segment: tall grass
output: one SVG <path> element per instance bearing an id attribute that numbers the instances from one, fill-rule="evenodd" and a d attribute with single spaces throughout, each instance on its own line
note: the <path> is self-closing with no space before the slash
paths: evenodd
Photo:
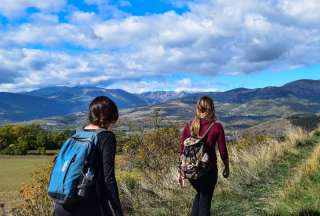
<path id="1" fill-rule="evenodd" d="M 234 193 L 242 194 L 246 192 L 247 187 L 256 183 L 262 178 L 265 178 L 274 163 L 276 163 L 284 157 L 287 153 L 296 151 L 296 147 L 304 145 L 310 144 L 310 135 L 305 131 L 299 128 L 292 127 L 287 130 L 284 142 L 273 138 L 265 138 L 261 143 L 254 139 L 248 140 L 245 144 L 245 148 L 237 146 L 237 144 L 229 147 L 231 177 L 227 179 L 223 179 L 220 172 L 220 190 L 225 191 L 231 191 Z M 219 166 L 222 167 L 223 165 L 220 160 Z"/>
<path id="2" fill-rule="evenodd" d="M 271 200 L 270 201 L 276 212 L 282 215 L 302 214 L 309 215 L 320 215 L 320 150 L 320 144 L 314 150 L 310 156 L 300 165 L 295 169 L 293 177 L 286 181 L 286 187 L 280 190 L 278 198 L 275 202 Z M 320 135 L 319 130 L 313 135 Z"/>

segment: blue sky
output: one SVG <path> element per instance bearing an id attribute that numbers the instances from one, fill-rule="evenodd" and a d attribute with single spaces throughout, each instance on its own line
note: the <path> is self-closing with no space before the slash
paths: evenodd
<path id="1" fill-rule="evenodd" d="M 109 88 L 120 88 L 133 92 L 164 90 L 187 91 L 222 91 L 239 87 L 256 88 L 268 86 L 279 86 L 296 79 L 320 79 L 320 5 L 317 0 L 304 1 L 300 0 L 247 0 L 243 1 L 221 0 L 101 0 L 24 0 L 4 0 L 0 6 L 0 79 L 0 91 L 9 91 L 16 92 L 57 85 L 91 85 Z"/>

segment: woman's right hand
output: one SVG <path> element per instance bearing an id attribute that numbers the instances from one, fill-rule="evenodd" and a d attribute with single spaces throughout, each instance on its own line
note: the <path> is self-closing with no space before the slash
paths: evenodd
<path id="1" fill-rule="evenodd" d="M 223 171 L 223 176 L 224 178 L 228 178 L 230 173 L 229 167 L 225 167 L 225 169 Z"/>

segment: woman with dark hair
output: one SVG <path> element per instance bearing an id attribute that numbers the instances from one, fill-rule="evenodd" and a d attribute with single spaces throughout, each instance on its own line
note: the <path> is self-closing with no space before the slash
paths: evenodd
<path id="1" fill-rule="evenodd" d="M 116 138 L 113 132 L 111 132 L 111 127 L 118 119 L 118 109 L 115 103 L 110 98 L 103 96 L 95 98 L 91 103 L 89 109 L 89 124 L 82 129 L 85 131 L 95 131 L 103 129 L 102 132 L 98 133 L 96 145 L 97 152 L 95 155 L 95 186 L 91 192 L 87 197 L 72 205 L 68 206 L 63 206 L 59 204 L 55 204 L 54 215 L 59 216 L 114 216 L 112 215 L 123 216 L 115 175 L 115 162 L 116 142 Z"/>
<path id="2" fill-rule="evenodd" d="M 218 170 L 217 166 L 216 143 L 217 143 L 221 158 L 224 164 L 223 175 L 226 179 L 229 175 L 229 169 L 228 152 L 226 147 L 224 131 L 222 124 L 216 121 L 216 118 L 213 100 L 207 96 L 203 96 L 198 101 L 196 107 L 196 112 L 193 121 L 186 124 L 182 133 L 180 143 L 180 155 L 183 154 L 184 146 L 184 142 L 187 138 L 192 137 L 197 138 L 202 137 L 206 147 L 206 151 L 209 157 L 209 170 L 203 175 L 196 179 L 189 179 L 190 183 L 197 192 L 193 203 L 192 216 L 210 216 L 211 203 L 215 186 L 217 182 Z M 179 181 L 183 183 L 183 177 L 180 172 Z"/>

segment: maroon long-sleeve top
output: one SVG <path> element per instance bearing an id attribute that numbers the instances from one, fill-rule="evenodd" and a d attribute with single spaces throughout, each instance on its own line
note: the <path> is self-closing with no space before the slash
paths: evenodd
<path id="1" fill-rule="evenodd" d="M 221 123 L 216 121 L 204 139 L 204 140 L 208 147 L 208 152 L 210 161 L 213 166 L 213 168 L 217 168 L 217 158 L 215 148 L 216 150 L 216 144 L 218 144 L 218 148 L 219 150 L 220 156 L 225 165 L 229 164 L 228 163 L 228 153 L 226 144 L 225 140 L 225 136 L 223 127 Z M 183 144 L 184 140 L 191 136 L 191 133 L 190 128 L 191 122 L 188 122 L 185 126 L 182 132 L 180 142 L 180 154 L 182 154 L 184 146 Z M 202 119 L 200 121 L 200 134 L 198 135 L 202 136 L 214 120 L 210 120 Z"/>

